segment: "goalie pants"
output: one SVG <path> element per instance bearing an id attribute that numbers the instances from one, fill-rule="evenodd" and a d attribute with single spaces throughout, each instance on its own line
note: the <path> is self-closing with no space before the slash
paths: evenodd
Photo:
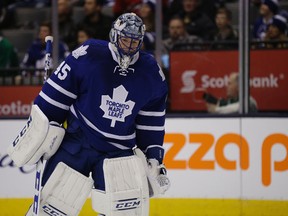
<path id="1" fill-rule="evenodd" d="M 44 171 L 42 181 L 42 186 L 44 186 L 48 179 L 59 162 L 63 162 L 70 167 L 81 173 L 89 178 L 90 172 L 91 172 L 94 183 L 95 188 L 101 190 L 105 190 L 105 184 L 103 170 L 103 162 L 105 158 L 112 158 L 123 157 L 133 155 L 133 150 L 123 150 L 108 152 L 101 152 L 94 149 L 86 145 L 84 146 L 76 135 L 67 133 L 63 141 L 58 150 L 47 162 Z"/>

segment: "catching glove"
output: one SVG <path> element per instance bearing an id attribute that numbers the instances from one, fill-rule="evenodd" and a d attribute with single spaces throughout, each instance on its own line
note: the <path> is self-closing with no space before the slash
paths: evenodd
<path id="1" fill-rule="evenodd" d="M 136 155 L 141 158 L 142 161 L 146 172 L 149 186 L 149 196 L 152 197 L 156 197 L 160 195 L 162 195 L 169 189 L 170 185 L 170 181 L 167 175 L 167 171 L 164 164 L 159 164 L 158 160 L 154 159 L 149 159 L 147 160 L 145 155 L 144 154 L 139 148 L 135 148 L 134 151 L 135 155 Z"/>

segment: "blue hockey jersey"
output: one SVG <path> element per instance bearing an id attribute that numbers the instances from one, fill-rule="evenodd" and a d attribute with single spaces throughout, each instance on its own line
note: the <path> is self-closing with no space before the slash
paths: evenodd
<path id="1" fill-rule="evenodd" d="M 34 40 L 32 44 L 29 48 L 25 54 L 24 58 L 21 64 L 21 67 L 26 68 L 30 67 L 34 67 L 38 69 L 43 69 L 45 66 L 45 44 L 43 44 L 39 38 L 38 38 Z M 69 54 L 69 50 L 67 45 L 65 43 L 61 42 L 59 42 L 59 58 L 58 56 L 59 61 L 63 61 L 64 58 Z"/>
<path id="2" fill-rule="evenodd" d="M 136 55 L 126 70 L 119 67 L 113 46 L 112 44 L 105 41 L 91 39 L 87 41 L 81 46 L 70 54 L 58 67 L 44 85 L 35 102 L 45 114 L 50 121 L 56 121 L 62 123 L 68 118 L 68 125 L 67 132 L 69 137 L 69 131 L 81 130 L 85 141 L 82 145 L 88 145 L 100 151 L 110 151 L 122 149 L 131 149 L 136 145 L 145 152 L 148 158 L 157 158 L 161 163 L 164 151 L 162 147 L 165 130 L 164 132 L 166 100 L 168 89 L 164 75 L 161 69 L 155 60 L 151 55 L 141 51 Z"/>
<path id="3" fill-rule="evenodd" d="M 265 36 L 266 36 L 266 32 L 268 28 L 268 27 L 272 22 L 273 21 L 272 18 L 267 22 L 261 17 L 259 18 L 258 18 L 254 24 L 253 31 L 253 35 L 254 39 L 264 40 Z"/>

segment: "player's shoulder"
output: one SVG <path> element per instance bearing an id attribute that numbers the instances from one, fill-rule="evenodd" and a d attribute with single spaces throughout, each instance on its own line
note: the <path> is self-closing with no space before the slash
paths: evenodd
<path id="1" fill-rule="evenodd" d="M 162 69 L 157 62 L 154 56 L 150 53 L 144 51 L 140 51 L 139 54 L 140 54 L 139 61 L 139 65 L 141 68 L 144 64 L 145 70 L 145 74 L 149 75 L 154 79 L 157 81 L 158 80 L 164 81 L 165 80 L 165 76 L 162 70 Z M 146 72 L 149 71 L 149 73 Z"/>
<path id="2" fill-rule="evenodd" d="M 88 54 L 94 54 L 94 52 L 98 53 L 103 51 L 108 50 L 108 41 L 101 40 L 95 39 L 89 39 L 80 46 L 75 50 L 83 50 L 87 51 Z"/>
<path id="3" fill-rule="evenodd" d="M 143 51 L 139 51 L 139 62 L 141 65 L 145 65 L 145 67 L 156 68 L 158 68 L 158 65 L 156 60 L 153 55 L 147 52 Z"/>
<path id="4" fill-rule="evenodd" d="M 77 60 L 86 60 L 92 57 L 92 58 L 94 57 L 105 56 L 105 53 L 108 53 L 109 49 L 108 48 L 108 42 L 106 41 L 94 39 L 90 39 L 86 41 L 81 45 L 74 50 L 72 52 L 71 58 L 73 58 Z"/>
<path id="5" fill-rule="evenodd" d="M 145 59 L 143 60 L 152 61 L 150 62 L 155 61 L 156 61 L 154 55 L 150 53 L 143 50 L 140 50 L 139 52 L 140 58 Z"/>
<path id="6" fill-rule="evenodd" d="M 88 39 L 88 40 L 84 42 L 84 46 L 85 44 L 90 46 L 94 48 L 101 48 L 106 47 L 107 49 L 108 45 L 108 41 L 101 40 L 97 39 Z"/>

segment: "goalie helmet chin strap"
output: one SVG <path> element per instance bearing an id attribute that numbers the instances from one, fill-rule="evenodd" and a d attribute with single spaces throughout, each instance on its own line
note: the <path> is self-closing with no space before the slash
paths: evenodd
<path id="1" fill-rule="evenodd" d="M 109 48 L 112 54 L 113 59 L 116 61 L 122 70 L 127 70 L 129 66 L 133 64 L 138 60 L 139 56 L 139 52 L 136 53 L 132 56 L 125 55 L 120 53 L 115 45 L 111 43 L 109 43 Z"/>

